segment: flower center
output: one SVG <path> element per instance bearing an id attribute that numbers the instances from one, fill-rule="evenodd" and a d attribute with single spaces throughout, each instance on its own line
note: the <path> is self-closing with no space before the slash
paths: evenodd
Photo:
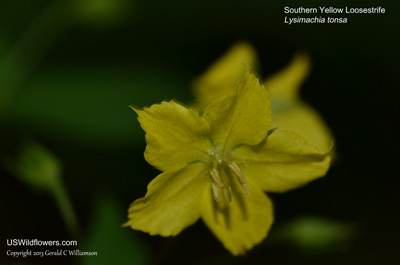
<path id="1" fill-rule="evenodd" d="M 232 199 L 232 191 L 231 187 L 226 185 L 222 179 L 220 174 L 221 170 L 226 170 L 226 171 L 234 174 L 239 182 L 242 186 L 246 195 L 248 193 L 249 189 L 248 185 L 240 168 L 237 163 L 226 158 L 218 147 L 214 148 L 209 150 L 208 152 L 210 156 L 210 161 L 212 164 L 212 168 L 209 173 L 212 179 L 212 190 L 214 199 L 219 203 L 221 200 L 221 191 L 225 199 L 226 203 L 230 203 Z"/>

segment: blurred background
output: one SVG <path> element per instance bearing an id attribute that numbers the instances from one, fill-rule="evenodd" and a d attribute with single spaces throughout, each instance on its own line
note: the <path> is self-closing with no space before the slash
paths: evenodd
<path id="1" fill-rule="evenodd" d="M 368 15 L 347 15 L 348 24 L 284 24 L 284 6 L 316 7 L 328 5 L 322 1 L 218 1 L 204 1 L 84 0 L 54 1 L 0 0 L 0 169 L 1 225 L 0 264 L 283 264 L 398 264 L 399 229 L 398 162 L 399 141 L 395 140 L 399 111 L 399 6 L 398 1 L 378 1 L 387 13 Z M 144 233 L 119 226 L 125 221 L 129 204 L 145 194 L 147 185 L 158 173 L 142 158 L 145 146 L 144 135 L 133 111 L 127 107 L 131 104 L 141 107 L 172 98 L 185 103 L 192 102 L 191 83 L 236 42 L 245 40 L 252 44 L 259 54 L 259 76 L 267 77 L 285 67 L 297 51 L 306 51 L 312 59 L 312 70 L 302 87 L 301 97 L 321 114 L 336 138 L 337 159 L 326 176 L 302 188 L 283 194 L 270 194 L 275 206 L 275 222 L 269 237 L 243 257 L 232 257 L 200 221 L 174 238 L 152 237 Z M 98 257 L 11 258 L 6 255 L 7 250 L 19 251 L 27 248 L 7 246 L 6 239 L 14 238 L 53 240 L 77 239 L 81 251 L 98 251 Z M 375 7 L 376 1 L 346 1 L 336 7 Z M 31 156 L 36 162 L 32 164 L 26 162 Z M 45 178 L 38 180 L 35 172 Z"/>

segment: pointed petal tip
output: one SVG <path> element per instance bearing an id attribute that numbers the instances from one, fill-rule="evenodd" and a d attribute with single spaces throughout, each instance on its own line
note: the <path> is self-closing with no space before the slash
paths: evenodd
<path id="1" fill-rule="evenodd" d="M 299 51 L 295 53 L 291 62 L 292 64 L 296 64 L 300 65 L 305 68 L 309 69 L 311 64 L 311 59 L 308 53 L 304 51 Z"/>
<path id="2" fill-rule="evenodd" d="M 139 116 L 139 113 L 143 111 L 143 109 L 135 105 L 131 104 L 132 105 L 127 106 L 131 109 Z"/>
<path id="3" fill-rule="evenodd" d="M 130 108 L 135 111 L 140 108 L 138 108 L 138 107 L 132 104 L 128 106 Z"/>
<path id="4" fill-rule="evenodd" d="M 130 221 L 126 221 L 125 223 L 121 224 L 122 229 L 123 228 L 128 227 L 130 227 Z"/>

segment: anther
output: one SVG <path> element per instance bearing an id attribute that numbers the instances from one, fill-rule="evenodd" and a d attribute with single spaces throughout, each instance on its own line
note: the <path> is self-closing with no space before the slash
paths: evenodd
<path id="1" fill-rule="evenodd" d="M 224 197 L 225 197 L 227 203 L 230 203 L 232 199 L 231 192 L 231 187 L 227 187 L 229 188 L 223 188 Z"/>
<path id="2" fill-rule="evenodd" d="M 213 196 L 216 202 L 219 203 L 220 201 L 219 193 L 219 189 L 218 186 L 213 183 L 211 183 L 212 190 L 213 194 Z"/>
<path id="3" fill-rule="evenodd" d="M 222 179 L 221 179 L 217 169 L 215 168 L 213 168 L 210 172 L 211 175 L 214 180 L 221 188 L 224 187 L 224 183 L 222 181 Z"/>
<path id="4" fill-rule="evenodd" d="M 242 184 L 242 186 L 244 190 L 245 194 L 248 194 L 249 190 L 248 184 L 247 183 L 243 183 L 245 184 Z"/>
<path id="5" fill-rule="evenodd" d="M 244 190 L 245 194 L 248 194 L 249 188 L 247 183 L 239 167 L 235 162 L 232 162 L 228 164 L 229 168 L 235 173 L 238 179 L 238 180 L 242 186 Z"/>

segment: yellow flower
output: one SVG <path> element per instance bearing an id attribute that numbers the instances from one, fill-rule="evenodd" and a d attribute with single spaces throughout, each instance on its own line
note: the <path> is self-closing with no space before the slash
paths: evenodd
<path id="1" fill-rule="evenodd" d="M 217 98 L 209 103 L 202 112 L 197 112 L 173 101 L 156 104 L 142 110 L 133 108 L 138 115 L 138 119 L 146 134 L 146 142 L 145 159 L 162 172 L 149 184 L 146 196 L 133 202 L 129 210 L 127 226 L 155 235 L 174 236 L 201 218 L 214 234 L 233 255 L 243 254 L 265 238 L 273 221 L 272 203 L 263 191 L 281 192 L 298 187 L 325 174 L 329 166 L 330 160 L 329 152 L 321 152 L 295 133 L 283 130 L 270 130 L 271 118 L 271 107 L 268 93 L 253 74 L 246 72 L 244 77 L 238 82 L 232 92 Z"/>

